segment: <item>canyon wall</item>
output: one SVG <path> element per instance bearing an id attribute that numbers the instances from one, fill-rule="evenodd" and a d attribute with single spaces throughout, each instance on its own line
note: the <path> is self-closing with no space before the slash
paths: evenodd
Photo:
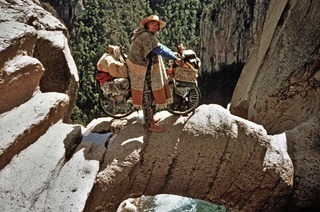
<path id="1" fill-rule="evenodd" d="M 144 127 L 141 111 L 123 119 L 101 118 L 94 120 L 86 127 L 68 123 L 78 87 L 77 70 L 67 43 L 67 31 L 63 24 L 40 6 L 40 2 L 29 0 L 0 2 L 0 90 L 0 211 L 116 211 L 119 204 L 127 198 L 138 198 L 142 195 L 153 195 L 165 193 L 200 199 L 224 205 L 236 211 L 273 211 L 319 209 L 320 177 L 319 132 L 319 13 L 320 3 L 314 0 L 304 4 L 296 0 L 249 1 L 255 7 L 247 7 L 244 1 L 224 1 L 222 9 L 216 8 L 210 17 L 209 13 L 203 17 L 203 24 L 211 18 L 217 17 L 225 23 L 219 26 L 219 33 L 214 32 L 217 22 L 207 23 L 207 32 L 214 36 L 203 35 L 205 40 L 215 39 L 206 44 L 207 55 L 202 55 L 204 66 L 211 70 L 216 63 L 243 63 L 244 67 L 232 98 L 230 111 L 218 105 L 201 105 L 195 112 L 183 117 L 174 116 L 165 111 L 157 114 L 161 119 L 160 124 L 167 127 L 163 134 L 149 133 Z M 250 21 L 244 21 L 236 14 L 247 14 Z M 233 33 L 234 22 L 240 24 L 238 33 Z M 259 11 L 266 16 L 257 18 Z M 224 47 L 218 43 L 224 43 L 228 48 L 218 49 Z M 242 9 L 243 13 L 234 12 Z"/>

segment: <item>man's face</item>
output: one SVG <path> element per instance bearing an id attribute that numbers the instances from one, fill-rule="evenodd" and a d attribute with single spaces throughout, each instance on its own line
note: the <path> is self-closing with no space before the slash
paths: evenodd
<path id="1" fill-rule="evenodd" d="M 151 21 L 148 23 L 148 27 L 149 31 L 153 32 L 151 33 L 156 33 L 158 31 L 159 27 L 159 23 L 156 21 Z"/>

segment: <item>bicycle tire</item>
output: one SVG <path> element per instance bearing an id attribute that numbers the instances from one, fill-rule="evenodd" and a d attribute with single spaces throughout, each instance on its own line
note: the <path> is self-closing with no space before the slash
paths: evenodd
<path id="1" fill-rule="evenodd" d="M 125 117 L 129 115 L 133 112 L 134 112 L 134 108 L 131 102 L 126 98 L 123 99 L 123 102 L 119 102 L 115 103 L 115 102 L 109 99 L 104 95 L 99 83 L 97 81 L 97 87 L 99 95 L 99 105 L 101 109 L 106 115 L 117 119 Z"/>
<path id="2" fill-rule="evenodd" d="M 199 88 L 196 86 L 190 89 L 187 96 L 183 97 L 180 95 L 176 93 L 174 83 L 172 82 L 168 84 L 173 98 L 173 103 L 168 105 L 167 110 L 171 113 L 175 115 L 186 115 L 193 111 L 199 106 L 200 102 L 201 93 Z"/>

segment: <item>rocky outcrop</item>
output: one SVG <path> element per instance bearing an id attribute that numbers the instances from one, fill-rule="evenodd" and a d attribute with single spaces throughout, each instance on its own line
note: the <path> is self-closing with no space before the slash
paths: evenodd
<path id="1" fill-rule="evenodd" d="M 270 134 L 285 132 L 288 138 L 289 154 L 294 161 L 295 171 L 295 186 L 294 201 L 301 207 L 315 203 L 317 198 L 310 198 L 310 192 L 320 194 L 320 169 L 318 165 L 320 160 L 319 149 L 320 134 L 319 129 L 319 114 L 320 63 L 320 15 L 318 11 L 320 7 L 320 2 L 316 1 L 304 2 L 293 0 L 284 0 L 282 1 L 271 1 L 261 33 L 261 36 L 257 38 L 255 45 L 247 60 L 232 98 L 230 109 L 232 113 L 263 125 Z"/>
<path id="2" fill-rule="evenodd" d="M 44 71 L 43 65 L 41 63 L 38 59 L 31 57 L 27 55 L 17 55 L 9 61 L 3 66 L 2 73 L 2 82 L 0 82 L 0 89 L 2 92 L 0 99 L 1 102 L 5 102 L 7 104 L 0 104 L 0 113 L 8 111 L 19 105 L 23 104 L 31 98 L 34 92 L 38 89 L 39 83 Z M 0 27 L 4 27 L 9 28 L 3 24 Z"/>
<path id="3" fill-rule="evenodd" d="M 2 94 L 0 97 L 1 128 L 0 168 L 6 166 L 14 156 L 34 142 L 53 124 L 61 119 L 68 120 L 75 100 L 78 79 L 77 70 L 69 51 L 67 43 L 65 27 L 49 13 L 39 6 L 31 1 L 20 1 L 10 2 L 2 1 L 0 7 L 0 26 L 1 30 L 0 37 L 1 41 L 0 52 L 1 57 L 0 64 L 0 87 Z M 64 76 L 47 79 L 49 75 Z M 46 55 L 43 49 L 48 53 Z M 52 55 L 58 55 L 53 58 Z"/>
<path id="4" fill-rule="evenodd" d="M 200 23 L 200 56 L 202 63 L 200 75 L 198 80 L 202 95 L 201 102 L 205 104 L 218 104 L 226 108 L 229 103 L 245 62 L 255 42 L 258 38 L 264 22 L 266 12 L 269 4 L 269 0 L 236 0 L 228 0 L 226 1 L 215 1 L 209 5 L 203 10 Z"/>
<path id="5" fill-rule="evenodd" d="M 78 125 L 69 125 L 61 122 L 68 121 L 78 87 L 78 76 L 76 67 L 68 47 L 66 35 L 66 28 L 55 18 L 34 1 L 29 0 L 18 1 L 1 1 L 0 6 L 0 87 L 1 91 L 0 102 L 0 211 L 61 211 L 61 205 L 72 211 L 81 211 L 84 207 L 99 167 L 99 162 L 95 160 L 85 160 L 86 153 L 81 149 L 75 151 L 76 147 L 81 147 L 82 128 Z"/>
<path id="6" fill-rule="evenodd" d="M 139 197 L 143 195 L 153 195 L 166 193 L 180 195 L 214 202 L 229 206 L 235 210 L 246 211 L 272 210 L 277 211 L 282 210 L 286 204 L 291 191 L 293 180 L 293 166 L 287 153 L 286 140 L 285 134 L 269 136 L 261 126 L 232 115 L 220 106 L 214 105 L 204 105 L 199 107 L 193 115 L 186 117 L 179 117 L 173 116 L 167 112 L 162 112 L 156 115 L 162 118 L 161 124 L 167 126 L 167 131 L 162 134 L 149 134 L 142 126 L 141 117 L 134 114 L 130 116 L 115 137 L 110 140 L 102 165 L 92 192 L 92 197 L 88 203 L 86 211 L 97 211 L 101 210 L 114 211 L 119 203 L 129 197 Z"/>
<path id="7" fill-rule="evenodd" d="M 87 197 L 87 193 L 90 191 L 90 187 L 86 188 L 80 184 L 89 179 L 81 177 L 88 175 L 94 178 L 96 174 L 92 171 L 94 166 L 98 167 L 96 163 L 84 160 L 84 153 L 80 152 L 73 157 L 70 161 L 65 161 L 65 156 L 66 152 L 75 142 L 74 138 L 80 136 L 81 131 L 80 127 L 73 126 L 61 123 L 57 123 L 51 127 L 44 135 L 37 139 L 36 143 L 28 147 L 13 158 L 10 164 L 0 171 L 0 176 L 1 180 L 0 185 L 0 198 L 2 203 L 0 207 L 1 211 L 61 211 L 61 204 L 65 204 L 69 206 L 75 205 L 73 209 L 81 208 L 81 201 L 83 205 Z M 69 198 L 60 198 L 61 194 Z M 82 211 L 80 210 L 72 210 L 75 211 Z"/>
<path id="8" fill-rule="evenodd" d="M 262 28 L 268 6 L 270 0 L 228 0 L 226 1 L 216 1 L 206 8 L 203 11 L 200 24 L 201 47 L 200 56 L 202 63 L 202 72 L 214 72 L 224 68 L 222 66 L 233 64 L 244 63 L 246 60 L 255 42 L 259 37 L 260 31 Z"/>
<path id="9" fill-rule="evenodd" d="M 33 98 L 32 98 L 25 103 L 0 116 L 1 147 L 0 156 L 0 169 L 6 166 L 14 156 L 36 141 L 37 139 L 43 135 L 52 124 L 58 122 L 63 117 L 68 105 L 68 98 L 65 94 L 51 93 L 35 93 Z"/>
<path id="10" fill-rule="evenodd" d="M 8 111 L 22 104 L 32 97 L 33 92 L 40 89 L 43 92 L 56 92 L 68 94 L 70 103 L 65 116 L 64 120 L 68 121 L 75 99 L 76 94 L 78 87 L 78 76 L 76 67 L 69 51 L 66 35 L 67 31 L 65 27 L 59 21 L 37 4 L 32 1 L 18 1 L 13 2 L 5 1 L 1 2 L 0 13 L 1 42 L 0 51 L 1 58 L 0 65 L 0 78 L 1 76 L 0 87 L 4 94 L 0 98 L 0 102 L 7 102 L 7 104 L 0 104 L 0 113 Z"/>
<path id="11" fill-rule="evenodd" d="M 42 3 L 42 6 L 47 10 L 53 13 L 54 14 L 58 13 L 56 16 L 65 24 L 68 29 L 72 29 L 72 23 L 78 15 L 79 16 L 85 10 L 84 5 L 86 4 L 86 0 L 75 0 L 71 1 L 61 0 L 46 0 L 41 2 L 47 2 L 50 4 L 44 3 Z"/>
<path id="12" fill-rule="evenodd" d="M 319 81 L 320 77 L 319 66 L 320 45 L 319 41 L 320 23 L 319 25 L 320 16 L 316 11 L 320 7 L 319 3 L 314 2 L 306 4 L 301 3 L 297 1 L 280 1 L 282 2 L 270 4 L 270 9 L 261 35 L 247 61 L 233 97 L 231 104 L 231 111 L 236 114 L 258 123 L 262 124 L 272 133 L 280 132 L 291 129 L 309 119 L 317 113 L 319 103 L 318 90 L 320 86 Z"/>
<path id="13" fill-rule="evenodd" d="M 319 160 L 318 148 L 319 142 L 319 122 L 319 32 L 320 28 L 319 21 L 320 17 L 317 11 L 320 7 L 318 2 L 303 3 L 295 0 L 273 1 L 222 1 L 204 10 L 201 22 L 201 43 L 203 51 L 200 56 L 202 61 L 204 78 L 210 78 L 210 81 L 215 82 L 213 78 L 218 78 L 217 83 L 213 83 L 214 87 L 206 84 L 204 89 L 210 89 L 209 96 L 212 96 L 207 103 L 221 99 L 220 95 L 216 95 L 217 90 L 221 91 L 227 95 L 226 88 L 221 86 L 217 88 L 217 84 L 230 80 L 233 75 L 225 72 L 223 76 L 229 75 L 227 79 L 219 75 L 221 65 L 230 66 L 234 63 L 245 62 L 244 66 L 231 100 L 230 111 L 234 114 L 263 125 L 269 133 L 274 134 L 285 132 L 288 139 L 289 153 L 295 163 L 295 186 L 294 201 L 297 207 L 304 207 L 316 204 L 317 198 L 309 193 L 318 193 L 320 185 L 319 179 L 320 170 L 317 164 Z M 300 179 L 308 179 L 309 184 L 300 182 Z M 218 73 L 207 74 L 214 71 Z M 200 84 L 205 84 L 205 79 Z M 232 89 L 230 85 L 227 89 Z M 301 194 L 300 189 L 304 190 Z"/>
<path id="14" fill-rule="evenodd" d="M 314 33 L 320 30 L 313 24 L 313 31 L 307 30 L 305 42 L 308 49 L 297 43 L 298 37 L 290 37 L 288 32 L 295 32 L 291 22 L 311 22 L 311 16 L 317 20 L 319 3 L 313 1 L 303 4 L 297 1 L 270 1 L 269 9 L 262 25 L 261 38 L 255 38 L 253 50 L 247 60 L 231 105 L 231 111 L 239 116 L 232 115 L 228 110 L 216 105 L 202 105 L 193 113 L 185 117 L 174 116 L 164 111 L 157 114 L 161 119 L 160 123 L 168 129 L 162 134 L 148 132 L 143 126 L 141 111 L 123 119 L 101 118 L 93 121 L 86 127 L 64 123 L 68 118 L 74 101 L 78 80 L 77 71 L 68 48 L 65 27 L 33 0 L 15 1 L 0 1 L 0 56 L 0 90 L 7 92 L 0 96 L 0 211 L 115 211 L 122 201 L 129 198 L 166 193 L 206 200 L 224 205 L 236 211 L 274 211 L 316 209 L 319 196 L 319 134 L 318 83 L 318 41 Z M 299 60 L 291 66 L 285 59 L 286 55 L 292 63 L 291 52 L 284 51 L 293 49 L 292 44 L 297 48 L 293 55 L 306 55 L 305 60 Z M 276 91 L 288 91 L 278 88 L 288 88 L 290 92 L 276 92 L 271 95 L 266 88 Z M 289 109 L 290 104 L 306 117 Z M 289 116 L 295 123 L 282 121 Z M 259 122 L 258 124 L 239 117 L 240 116 Z M 287 108 L 281 116 L 278 110 Z M 274 117 L 272 126 L 267 120 Z M 290 66 L 291 72 L 283 64 Z M 306 24 L 300 28 L 308 29 Z"/>

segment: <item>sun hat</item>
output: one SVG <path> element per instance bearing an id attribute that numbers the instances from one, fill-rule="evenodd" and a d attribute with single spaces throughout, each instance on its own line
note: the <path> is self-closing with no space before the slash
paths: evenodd
<path id="1" fill-rule="evenodd" d="M 145 24 L 151 21 L 155 21 L 159 23 L 159 28 L 162 28 L 166 26 L 166 22 L 163 21 L 159 19 L 160 18 L 156 15 L 150 15 L 150 16 L 146 18 L 141 20 L 140 22 L 140 26 L 143 27 L 145 26 Z"/>

